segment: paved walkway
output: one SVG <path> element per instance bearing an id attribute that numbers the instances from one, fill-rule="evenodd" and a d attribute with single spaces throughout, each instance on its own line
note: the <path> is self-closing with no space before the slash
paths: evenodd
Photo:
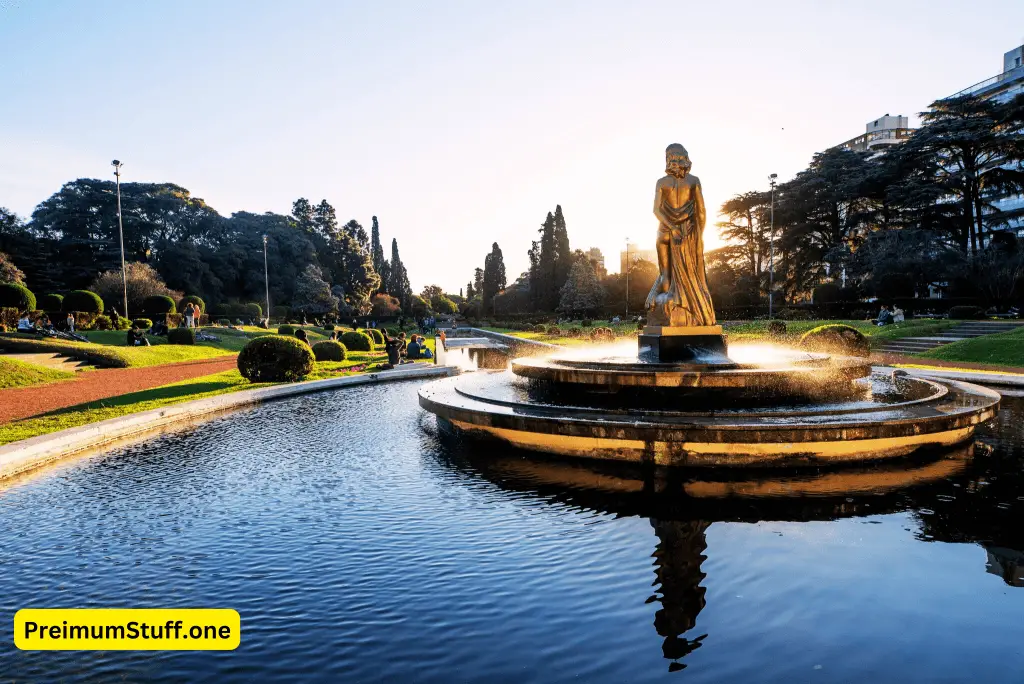
<path id="1" fill-rule="evenodd" d="M 140 368 L 112 369 L 101 369 L 81 372 L 77 378 L 46 385 L 0 390 L 0 423 L 5 423 L 75 405 L 148 389 L 180 381 L 237 368 L 236 356 L 219 357 Z"/>

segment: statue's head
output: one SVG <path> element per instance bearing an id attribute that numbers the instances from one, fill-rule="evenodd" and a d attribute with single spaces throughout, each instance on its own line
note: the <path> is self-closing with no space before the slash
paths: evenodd
<path id="1" fill-rule="evenodd" d="M 681 144 L 675 143 L 668 146 L 666 150 L 666 173 L 681 178 L 685 176 L 689 171 L 692 165 L 686 150 Z"/>

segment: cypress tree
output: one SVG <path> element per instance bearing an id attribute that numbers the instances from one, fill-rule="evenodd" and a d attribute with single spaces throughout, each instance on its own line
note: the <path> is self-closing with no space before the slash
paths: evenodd
<path id="1" fill-rule="evenodd" d="M 483 271 L 482 296 L 482 307 L 484 312 L 493 312 L 493 300 L 496 294 L 506 287 L 506 273 L 501 250 L 496 241 L 492 246 L 492 250 L 485 258 L 485 263 Z"/>
<path id="2" fill-rule="evenodd" d="M 411 302 L 411 298 L 412 292 L 406 269 L 400 257 L 396 238 L 393 238 L 389 274 L 389 282 L 387 293 L 399 300 L 401 306 L 403 310 L 407 310 Z"/>
<path id="3" fill-rule="evenodd" d="M 555 258 L 554 279 L 553 290 L 558 296 L 568 277 L 574 261 L 574 257 L 570 248 L 566 225 L 561 206 L 557 204 L 553 218 L 554 224 Z"/>

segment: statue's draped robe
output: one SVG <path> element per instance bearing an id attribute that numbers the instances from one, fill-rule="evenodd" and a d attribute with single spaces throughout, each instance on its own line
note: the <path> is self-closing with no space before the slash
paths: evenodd
<path id="1" fill-rule="evenodd" d="M 697 225 L 695 202 L 691 199 L 679 208 L 673 207 L 663 200 L 662 211 L 674 224 L 669 226 L 662 222 L 659 226 L 659 243 L 669 236 L 669 262 L 667 270 L 659 275 L 647 298 L 646 307 L 653 314 L 649 322 L 658 325 L 683 326 L 713 326 L 716 321 L 711 297 L 706 280 L 702 232 Z"/>

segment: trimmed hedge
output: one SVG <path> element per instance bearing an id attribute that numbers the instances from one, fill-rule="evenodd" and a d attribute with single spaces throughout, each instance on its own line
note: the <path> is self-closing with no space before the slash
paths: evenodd
<path id="1" fill-rule="evenodd" d="M 347 350 L 343 344 L 333 340 L 324 340 L 316 343 L 311 347 L 316 361 L 342 361 L 346 360 Z"/>
<path id="2" fill-rule="evenodd" d="M 133 325 L 138 328 L 143 330 L 147 330 L 152 327 L 153 323 L 151 319 L 145 318 L 138 318 L 133 321 Z"/>
<path id="3" fill-rule="evenodd" d="M 379 346 L 383 346 L 385 342 L 382 332 L 380 330 L 373 328 L 368 329 L 362 329 L 359 331 L 368 335 L 371 339 L 374 345 Z"/>
<path id="4" fill-rule="evenodd" d="M 840 324 L 829 324 L 817 327 L 807 332 L 801 337 L 800 346 L 811 351 L 825 352 L 864 357 L 870 356 L 870 345 L 868 339 L 859 331 L 851 326 Z"/>
<path id="5" fill-rule="evenodd" d="M 237 360 L 238 369 L 242 376 L 252 382 L 277 382 L 298 380 L 309 374 L 314 368 L 315 359 L 312 350 L 297 338 L 291 337 L 267 335 L 253 339 L 241 351 Z"/>
<path id="6" fill-rule="evenodd" d="M 364 331 L 349 331 L 343 333 L 338 340 L 350 351 L 372 352 L 374 348 L 373 339 Z M 376 334 L 380 335 L 379 330 Z M 383 344 L 383 337 L 381 337 Z"/>
<path id="7" fill-rule="evenodd" d="M 186 345 L 194 345 L 196 340 L 196 333 L 194 328 L 169 328 L 167 335 L 169 344 Z"/>
<path id="8" fill-rule="evenodd" d="M 244 304 L 244 314 L 247 318 L 254 319 L 261 319 L 263 316 L 262 308 L 258 303 L 252 302 Z"/>
<path id="9" fill-rule="evenodd" d="M 0 283 L 0 307 L 9 308 L 16 308 L 20 311 L 31 310 L 36 310 L 36 297 L 28 288 L 23 285 L 16 283 Z"/>
<path id="10" fill-rule="evenodd" d="M 279 326 L 278 331 L 277 331 L 279 335 L 294 336 L 296 330 L 295 326 L 286 324 Z"/>
<path id="11" fill-rule="evenodd" d="M 767 326 L 768 337 L 777 338 L 781 337 L 787 333 L 787 326 L 785 322 L 780 320 L 770 320 Z"/>
<path id="12" fill-rule="evenodd" d="M 984 313 L 981 307 L 975 306 L 954 306 L 949 309 L 948 316 L 950 319 L 961 320 L 974 320 L 983 318 Z"/>
<path id="13" fill-rule="evenodd" d="M 189 303 L 192 303 L 198 306 L 201 314 L 206 312 L 206 303 L 199 297 L 194 295 L 190 295 L 181 299 L 181 300 L 178 304 L 178 310 L 183 312 Z"/>
<path id="14" fill-rule="evenodd" d="M 63 311 L 101 314 L 104 312 L 104 304 L 102 298 L 95 293 L 87 290 L 74 290 L 64 297 L 62 304 Z"/>
<path id="15" fill-rule="evenodd" d="M 9 329 L 16 329 L 17 323 L 20 317 L 20 311 L 14 307 L 0 307 L 0 325 L 4 325 Z"/>
<path id="16" fill-rule="evenodd" d="M 51 293 L 43 295 L 38 298 L 38 305 L 40 309 L 50 312 L 58 312 L 62 311 L 63 295 Z"/>
<path id="17" fill-rule="evenodd" d="M 175 314 L 177 311 L 175 303 L 171 297 L 164 295 L 152 295 L 144 299 L 142 307 L 145 314 L 151 318 L 159 318 L 166 314 Z"/>

